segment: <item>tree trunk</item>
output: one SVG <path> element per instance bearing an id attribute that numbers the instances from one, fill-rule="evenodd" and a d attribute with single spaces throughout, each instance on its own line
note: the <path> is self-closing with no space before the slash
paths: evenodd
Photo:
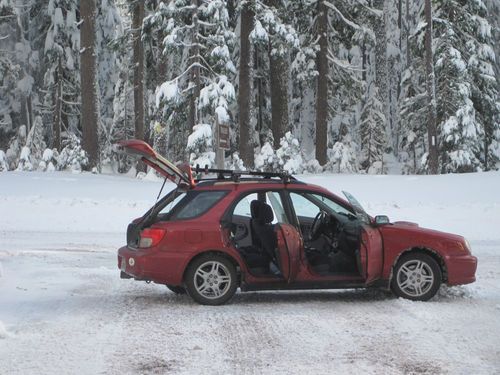
<path id="1" fill-rule="evenodd" d="M 317 54 L 317 67 L 318 71 L 317 84 L 316 107 L 316 158 L 321 165 L 327 164 L 327 138 L 328 116 L 328 78 L 329 72 L 327 55 L 328 51 L 328 42 L 327 38 L 328 26 L 328 18 L 327 9 L 323 1 L 318 1 L 318 11 L 317 26 L 320 50 Z"/>
<path id="2" fill-rule="evenodd" d="M 61 119 L 62 111 L 62 79 L 63 81 L 62 73 L 62 69 L 61 58 L 59 57 L 57 69 L 55 75 L 55 79 L 54 86 L 55 84 L 54 107 L 54 111 L 52 131 L 52 147 L 60 151 L 61 149 L 61 125 L 62 117 Z"/>
<path id="3" fill-rule="evenodd" d="M 190 98 L 188 124 L 190 130 L 192 130 L 195 125 L 199 123 L 198 112 L 198 103 L 201 89 L 200 85 L 201 83 L 200 70 L 199 66 L 201 62 L 200 60 L 199 35 L 198 9 L 199 5 L 198 0 L 192 0 L 192 5 L 194 9 L 192 17 L 193 33 L 192 47 L 190 51 L 190 56 L 189 63 L 193 64 L 191 76 L 192 83 L 194 84 L 194 89 Z"/>
<path id="4" fill-rule="evenodd" d="M 250 117 L 252 105 L 251 88 L 252 73 L 251 70 L 251 44 L 249 38 L 254 22 L 254 14 L 250 7 L 249 2 L 244 2 L 241 10 L 240 31 L 240 54 L 239 77 L 239 91 L 238 96 L 239 118 L 239 126 L 240 130 L 239 145 L 240 155 L 244 163 L 247 168 L 254 168 L 253 128 L 251 130 L 251 121 Z"/>
<path id="5" fill-rule="evenodd" d="M 381 17 L 376 17 L 374 28 L 376 38 L 375 55 L 375 59 L 376 75 L 375 80 L 383 107 L 383 112 L 386 118 L 386 126 L 390 119 L 389 100 L 388 71 L 387 49 L 386 16 L 384 10 L 384 6 L 385 0 L 376 0 L 374 3 L 375 7 L 382 12 Z"/>
<path id="6" fill-rule="evenodd" d="M 289 127 L 288 108 L 288 62 L 286 56 L 275 56 L 271 55 L 272 47 L 271 43 L 269 46 L 270 78 L 271 104 L 271 128 L 273 136 L 275 149 L 279 148 L 281 139 L 285 134 Z"/>
<path id="7" fill-rule="evenodd" d="M 158 108 L 155 108 L 155 120 L 160 124 L 161 130 L 156 128 L 152 132 L 154 136 L 150 136 L 151 143 L 160 154 L 167 156 L 169 135 L 169 130 L 163 120 L 163 111 Z M 159 85 L 168 80 L 168 59 L 167 55 L 164 55 L 162 45 L 164 37 L 163 30 L 160 30 L 157 35 L 158 56 L 157 75 L 158 80 L 157 84 Z"/>
<path id="8" fill-rule="evenodd" d="M 133 68 L 134 76 L 134 104 L 135 126 L 135 138 L 143 140 L 144 138 L 144 122 L 145 118 L 144 103 L 144 46 L 141 37 L 141 30 L 144 17 L 144 1 L 137 1 L 133 9 L 133 17 L 132 21 L 133 35 L 133 52 L 134 70 Z"/>
<path id="9" fill-rule="evenodd" d="M 82 0 L 80 3 L 80 11 L 82 22 L 80 31 L 81 57 L 81 110 L 82 116 L 81 116 L 83 135 L 83 149 L 89 154 L 89 168 L 98 167 L 99 161 L 98 128 L 98 110 L 97 101 L 95 41 L 96 33 L 95 29 L 96 9 L 95 0 Z"/>
<path id="10" fill-rule="evenodd" d="M 410 65 L 411 56 L 410 51 L 410 5 L 410 0 L 406 0 L 406 29 L 405 27 L 406 33 L 406 67 L 409 67 Z"/>
<path id="11" fill-rule="evenodd" d="M 425 42 L 426 75 L 427 105 L 428 103 L 428 136 L 429 154 L 428 165 L 430 174 L 438 174 L 438 154 L 437 137 L 436 114 L 435 80 L 433 60 L 432 41 L 432 7 L 431 0 L 425 0 L 425 17 L 427 25 L 426 27 Z"/>
<path id="12" fill-rule="evenodd" d="M 29 133 L 32 125 L 32 115 L 31 94 L 25 95 L 23 91 L 20 98 L 21 106 L 20 119 L 22 124 L 26 125 L 27 133 Z M 25 34 L 26 25 L 29 23 L 28 12 L 24 12 L 17 20 L 16 31 L 16 38 L 17 42 L 22 44 L 26 42 L 25 38 Z M 28 61 L 29 57 L 28 56 L 28 60 L 20 61 L 22 69 L 23 78 L 29 77 L 30 73 L 30 65 Z M 28 40 L 30 46 L 31 48 L 31 40 Z M 31 50 L 28 55 L 31 56 Z"/>

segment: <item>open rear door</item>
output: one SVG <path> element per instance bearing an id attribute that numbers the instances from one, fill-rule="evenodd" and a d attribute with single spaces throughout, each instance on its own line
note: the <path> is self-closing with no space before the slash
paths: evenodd
<path id="1" fill-rule="evenodd" d="M 289 283 L 293 282 L 298 274 L 300 258 L 300 252 L 302 244 L 302 240 L 300 235 L 296 228 L 288 224 L 280 223 L 282 224 L 276 225 L 276 229 L 278 241 L 278 252 L 280 269 L 285 280 Z"/>
<path id="2" fill-rule="evenodd" d="M 126 140 L 118 142 L 114 147 L 117 152 L 126 154 L 138 158 L 146 164 L 151 167 L 177 185 L 184 188 L 193 188 L 195 185 L 190 166 L 188 164 L 178 167 L 163 157 L 151 148 L 146 142 L 139 140 Z"/>

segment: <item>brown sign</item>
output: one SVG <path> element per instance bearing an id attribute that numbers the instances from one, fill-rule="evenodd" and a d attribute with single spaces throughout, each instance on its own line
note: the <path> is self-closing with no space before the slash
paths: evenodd
<path id="1" fill-rule="evenodd" d="M 228 150 L 230 147 L 230 136 L 229 125 L 225 124 L 219 124 L 218 135 L 218 148 Z"/>

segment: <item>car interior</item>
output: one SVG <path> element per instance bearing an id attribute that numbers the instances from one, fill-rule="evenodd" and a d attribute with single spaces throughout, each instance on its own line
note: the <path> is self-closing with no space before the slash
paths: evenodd
<path id="1" fill-rule="evenodd" d="M 360 253 L 361 223 L 354 214 L 339 204 L 326 197 L 311 193 L 298 193 L 292 192 L 290 195 L 303 237 L 305 255 L 313 272 L 322 275 L 359 275 L 361 270 Z"/>
<path id="2" fill-rule="evenodd" d="M 291 192 L 290 196 L 304 241 L 304 250 L 311 272 L 321 275 L 359 275 L 360 269 L 360 243 L 361 223 L 353 213 L 329 199 L 316 194 Z M 277 255 L 277 242 L 276 225 L 289 222 L 278 192 L 264 191 L 250 194 L 242 198 L 235 206 L 231 221 L 231 232 L 233 242 L 245 261 L 251 273 L 257 276 L 279 276 L 280 259 Z"/>
<path id="3" fill-rule="evenodd" d="M 281 222 L 286 222 L 286 215 L 281 204 L 281 200 L 278 192 L 259 192 L 250 194 L 244 197 L 238 202 L 233 211 L 231 229 L 233 242 L 245 261 L 251 273 L 255 275 L 274 276 L 280 277 L 280 260 L 277 250 L 277 239 L 276 226 Z"/>

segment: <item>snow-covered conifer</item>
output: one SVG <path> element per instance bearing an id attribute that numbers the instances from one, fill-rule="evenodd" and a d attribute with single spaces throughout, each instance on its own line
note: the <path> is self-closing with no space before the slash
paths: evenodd
<path id="1" fill-rule="evenodd" d="M 9 169 L 5 152 L 2 150 L 0 150 L 0 172 L 4 172 L 9 170 Z"/>
<path id="2" fill-rule="evenodd" d="M 214 167 L 215 159 L 215 152 L 213 152 L 212 141 L 213 138 L 212 133 L 212 126 L 209 124 L 197 124 L 193 129 L 193 131 L 188 138 L 187 146 L 187 150 L 189 154 L 189 158 L 190 164 L 195 166 L 198 165 L 202 167 L 208 166 L 208 168 Z"/>
<path id="3" fill-rule="evenodd" d="M 387 146 L 385 129 L 386 121 L 381 102 L 379 96 L 377 88 L 374 86 L 368 90 L 368 97 L 362 109 L 360 121 L 360 136 L 362 156 L 360 161 L 363 168 L 368 171 L 375 165 L 380 166 L 380 173 L 383 173 L 384 168 L 383 163 L 383 156 Z"/>
<path id="4" fill-rule="evenodd" d="M 63 170 L 67 169 L 76 172 L 81 172 L 84 168 L 88 166 L 89 161 L 88 157 L 86 153 L 82 148 L 80 139 L 75 135 L 70 133 L 67 138 L 63 142 L 63 148 L 59 155 L 57 159 L 57 166 L 58 170 Z"/>
<path id="5" fill-rule="evenodd" d="M 279 170 L 283 170 L 292 174 L 297 174 L 302 173 L 304 166 L 304 162 L 299 142 L 292 134 L 291 132 L 287 132 L 284 137 L 280 141 L 280 148 L 276 152 L 277 162 Z"/>

